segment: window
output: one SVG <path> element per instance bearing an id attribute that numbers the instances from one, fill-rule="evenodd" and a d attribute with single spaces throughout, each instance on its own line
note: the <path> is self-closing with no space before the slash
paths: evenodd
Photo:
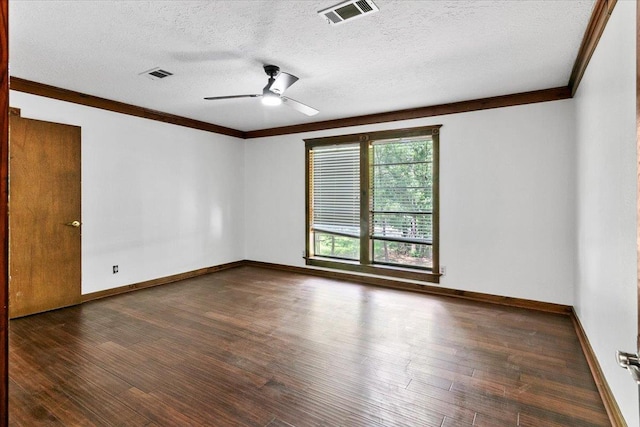
<path id="1" fill-rule="evenodd" d="M 417 128 L 305 140 L 307 157 L 307 264 L 435 282 L 439 280 L 438 269 L 438 160 L 439 126 Z"/>

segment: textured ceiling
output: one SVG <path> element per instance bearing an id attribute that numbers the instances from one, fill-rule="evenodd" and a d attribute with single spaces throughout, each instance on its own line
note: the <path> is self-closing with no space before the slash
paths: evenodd
<path id="1" fill-rule="evenodd" d="M 317 11 L 335 5 L 337 0 L 281 1 L 56 1 L 10 0 L 10 74 L 17 77 L 245 131 L 398 110 L 562 86 L 566 86 L 595 0 L 447 1 L 374 0 L 381 12 L 332 27 L 317 15 Z M 274 64 L 301 79 L 285 94 L 321 111 L 317 116 L 307 117 L 287 107 L 265 107 L 256 99 L 205 101 L 202 97 L 255 93 L 260 93 L 267 80 L 262 64 Z M 157 82 L 138 74 L 158 66 L 175 74 Z"/>

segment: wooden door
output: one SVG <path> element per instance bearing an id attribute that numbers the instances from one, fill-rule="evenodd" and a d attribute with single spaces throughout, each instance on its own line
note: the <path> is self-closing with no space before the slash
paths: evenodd
<path id="1" fill-rule="evenodd" d="M 9 165 L 10 171 L 9 196 L 9 314 L 12 318 L 81 303 L 81 230 L 80 226 L 81 204 L 81 165 L 80 161 L 81 133 L 79 127 L 22 118 L 18 115 L 11 115 L 9 134 Z"/>

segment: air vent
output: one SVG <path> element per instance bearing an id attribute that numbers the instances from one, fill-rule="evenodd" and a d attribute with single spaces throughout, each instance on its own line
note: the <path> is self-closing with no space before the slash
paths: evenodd
<path id="1" fill-rule="evenodd" d="M 143 72 L 138 75 L 140 75 L 145 76 L 153 80 L 159 80 L 173 75 L 173 73 L 169 72 L 158 67 L 156 67 L 149 70 Z"/>
<path id="2" fill-rule="evenodd" d="M 319 11 L 318 14 L 325 19 L 326 19 L 329 24 L 334 25 L 340 24 L 366 15 L 374 13 L 379 11 L 378 7 L 374 4 L 372 0 L 358 0 L 356 1 L 352 0 L 350 1 L 346 1 L 329 8 Z"/>

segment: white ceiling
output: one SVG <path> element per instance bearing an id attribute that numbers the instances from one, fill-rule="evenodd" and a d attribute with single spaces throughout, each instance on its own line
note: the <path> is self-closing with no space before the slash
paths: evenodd
<path id="1" fill-rule="evenodd" d="M 549 88 L 567 85 L 595 0 L 410 1 L 406 0 L 374 0 L 381 12 L 332 27 L 317 15 L 317 11 L 335 5 L 339 0 L 277 1 L 56 1 L 10 0 L 10 75 L 21 78 L 245 131 L 405 109 Z M 257 98 L 205 102 L 202 97 L 260 93 L 267 81 L 262 64 L 274 64 L 301 79 L 285 94 L 321 111 L 317 116 L 307 117 L 283 105 L 278 107 L 264 107 Z M 175 74 L 157 82 L 138 74 L 157 66 Z"/>

